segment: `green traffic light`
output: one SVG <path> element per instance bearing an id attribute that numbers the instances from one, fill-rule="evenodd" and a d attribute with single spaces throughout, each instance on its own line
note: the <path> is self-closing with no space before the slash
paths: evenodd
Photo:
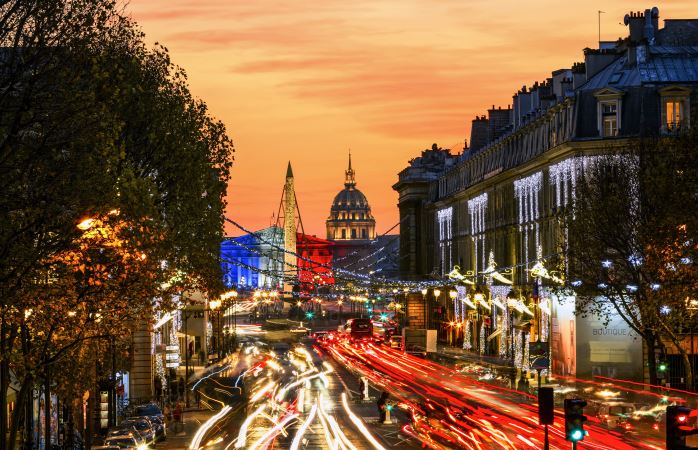
<path id="1" fill-rule="evenodd" d="M 583 433 L 581 430 L 577 429 L 576 429 L 571 432 L 570 437 L 573 441 L 578 441 L 582 439 L 583 437 Z"/>
<path id="2" fill-rule="evenodd" d="M 667 370 L 667 365 L 665 363 L 661 363 L 659 366 L 659 371 L 663 371 L 662 372 Z"/>
<path id="3" fill-rule="evenodd" d="M 312 319 L 314 315 L 312 312 L 306 312 L 306 314 L 305 314 L 307 319 Z"/>

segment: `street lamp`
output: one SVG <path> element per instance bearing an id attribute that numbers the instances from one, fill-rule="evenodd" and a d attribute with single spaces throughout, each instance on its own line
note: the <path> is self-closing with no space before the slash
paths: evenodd
<path id="1" fill-rule="evenodd" d="M 222 304 L 222 300 L 213 300 L 209 302 L 209 309 L 217 311 L 217 344 L 216 348 L 218 359 L 220 360 L 222 356 L 221 347 L 221 335 L 220 312 L 220 308 Z"/>
<path id="2" fill-rule="evenodd" d="M 452 326 L 450 330 L 449 331 L 449 342 L 450 340 L 452 345 L 455 341 L 456 341 L 458 332 Z M 449 292 L 449 296 L 453 302 L 456 299 L 458 294 L 456 290 L 450 290 Z M 452 334 L 455 332 L 456 334 L 455 339 L 452 338 Z M 456 320 L 458 320 L 458 317 L 456 317 Z M 455 309 L 454 311 L 454 316 L 455 314 Z"/>
<path id="3" fill-rule="evenodd" d="M 229 306 L 226 310 L 228 314 L 226 326 L 229 330 L 231 328 L 230 325 L 231 320 L 230 316 L 232 313 L 233 328 L 233 344 L 236 345 L 237 335 L 237 299 L 239 294 L 236 290 L 232 290 L 225 293 L 221 295 L 220 300 L 222 302 L 229 299 L 233 299 L 233 303 L 232 312 Z M 226 334 L 226 348 L 228 348 L 229 340 L 228 336 Z"/>
<path id="4" fill-rule="evenodd" d="M 78 223 L 76 227 L 82 231 L 85 231 L 89 229 L 93 226 L 95 222 L 95 218 L 87 218 Z"/>

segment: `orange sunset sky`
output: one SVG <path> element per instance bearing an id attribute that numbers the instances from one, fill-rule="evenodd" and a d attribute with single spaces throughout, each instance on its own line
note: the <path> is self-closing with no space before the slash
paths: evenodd
<path id="1" fill-rule="evenodd" d="M 465 0 L 131 0 L 125 8 L 145 31 L 148 42 L 160 42 L 170 50 L 174 62 L 188 71 L 192 93 L 206 101 L 212 114 L 225 122 L 237 150 L 228 197 L 228 214 L 247 227 L 257 229 L 268 226 L 279 205 L 288 160 L 292 162 L 305 231 L 323 237 L 330 204 L 343 185 L 348 147 L 352 152 L 358 188 L 366 194 L 377 221 L 376 231 L 381 234 L 398 222 L 397 195 L 391 188 L 407 161 L 435 142 L 460 153 L 473 117 L 494 105 L 509 106 L 512 94 L 523 85 L 544 80 L 553 71 L 583 60 L 582 48 L 597 46 L 597 11 L 601 9 L 601 40 L 612 40 L 628 34 L 622 23 L 624 14 L 658 5 L 661 19 L 698 17 L 698 0 L 672 0 L 656 4 L 633 1 Z M 227 228 L 228 235 L 240 235 L 239 229 Z"/>

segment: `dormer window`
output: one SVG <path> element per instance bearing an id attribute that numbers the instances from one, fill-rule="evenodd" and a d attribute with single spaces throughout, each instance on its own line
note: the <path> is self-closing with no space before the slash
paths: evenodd
<path id="1" fill-rule="evenodd" d="M 606 87 L 593 94 L 597 99 L 597 115 L 598 119 L 597 124 L 600 136 L 605 138 L 618 136 L 621 126 L 621 108 L 623 92 L 614 88 Z"/>
<path id="2" fill-rule="evenodd" d="M 690 89 L 679 86 L 671 86 L 659 90 L 661 101 L 661 131 L 665 134 L 671 134 L 680 132 L 689 128 Z"/>
<path id="3" fill-rule="evenodd" d="M 670 99 L 666 99 L 664 102 L 665 110 L 665 126 L 668 132 L 677 131 L 681 126 L 681 122 L 684 115 L 681 99 L 675 98 Z"/>
<path id="4" fill-rule="evenodd" d="M 618 106 L 616 101 L 610 101 L 601 103 L 602 127 L 602 137 L 610 137 L 617 136 L 618 132 Z"/>

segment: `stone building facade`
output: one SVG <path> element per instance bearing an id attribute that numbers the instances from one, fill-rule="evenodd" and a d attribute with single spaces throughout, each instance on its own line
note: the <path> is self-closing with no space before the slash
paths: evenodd
<path id="1" fill-rule="evenodd" d="M 489 109 L 490 118 L 479 117 L 473 122 L 471 146 L 457 156 L 435 148 L 412 160 L 393 187 L 399 194 L 401 229 L 401 276 L 412 279 L 443 279 L 453 270 L 472 275 L 488 299 L 480 305 L 459 286 L 456 299 L 427 296 L 426 320 L 431 326 L 443 328 L 441 337 L 478 351 L 513 358 L 519 367 L 529 369 L 528 342 L 541 341 L 551 343 L 554 372 L 581 375 L 602 369 L 606 375 L 640 378 L 637 367 L 629 360 L 626 364 L 609 362 L 600 368 L 582 354 L 572 358 L 568 353 L 580 350 L 575 329 L 590 326 L 573 315 L 574 299 L 555 298 L 545 281 L 530 274 L 536 264 L 564 251 L 555 213 L 574 199 L 576 177 L 594 156 L 628 146 L 629 140 L 645 135 L 671 134 L 690 127 L 691 110 L 696 110 L 698 79 L 698 20 L 666 20 L 660 29 L 657 8 L 625 16 L 630 34 L 617 42 L 602 42 L 599 49 L 584 49 L 584 61 L 553 72 L 549 78 L 514 93 L 511 109 Z M 628 356 L 638 352 L 636 343 L 626 342 Z M 490 274 L 495 270 L 514 285 L 500 282 Z M 485 127 L 488 131 L 486 144 L 482 144 Z"/>

